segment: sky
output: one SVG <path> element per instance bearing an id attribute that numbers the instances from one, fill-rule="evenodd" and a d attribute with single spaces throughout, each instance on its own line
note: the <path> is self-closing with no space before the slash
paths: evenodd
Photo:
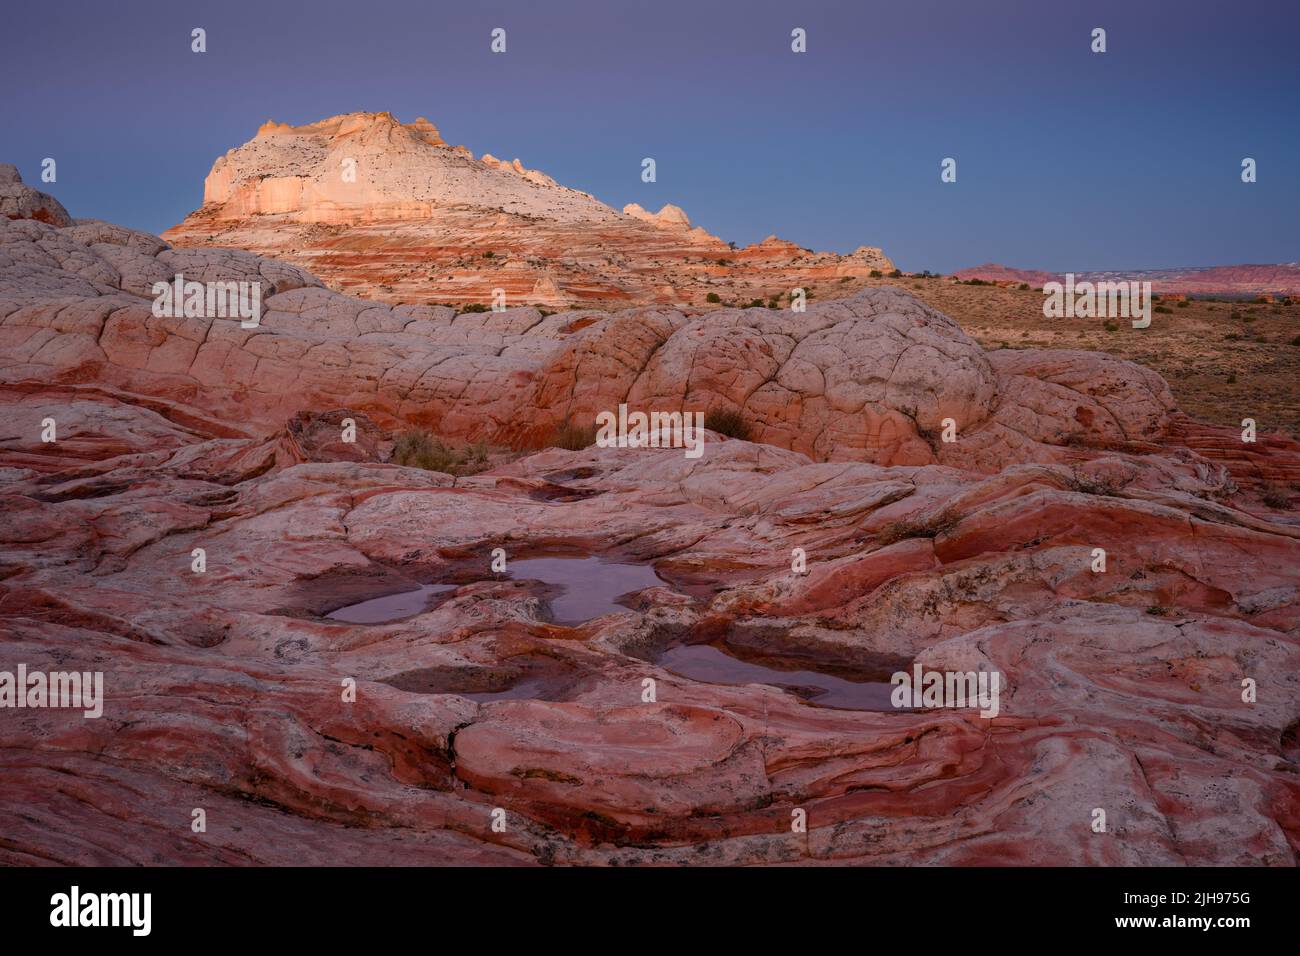
<path id="1" fill-rule="evenodd" d="M 710 232 L 743 245 L 773 234 L 811 248 L 841 252 L 877 244 L 904 270 L 945 272 L 986 262 L 1061 271 L 1300 261 L 1300 6 L 1298 2 L 939 0 L 876 3 L 865 0 L 535 0 L 445 3 L 440 0 L 219 0 L 13 0 L 0 48 L 0 162 L 16 163 L 25 181 L 54 194 L 73 213 L 160 233 L 201 204 L 203 180 L 216 157 L 248 140 L 266 119 L 299 124 L 355 110 L 390 111 L 405 123 L 426 115 L 450 143 L 522 162 L 613 206 L 677 204 Z M 57 183 L 39 183 L 43 158 L 57 161 Z M 490 32 L 506 29 L 507 53 L 490 52 Z M 191 52 L 192 28 L 206 29 L 207 53 Z M 1244 157 L 1257 160 L 1257 183 L 1240 181 Z M 791 30 L 806 30 L 807 53 L 791 52 Z M 642 158 L 656 160 L 657 182 L 641 182 Z M 940 182 L 943 159 L 956 159 L 957 182 Z M 1090 51 L 1094 27 L 1106 29 L 1107 52 Z"/>

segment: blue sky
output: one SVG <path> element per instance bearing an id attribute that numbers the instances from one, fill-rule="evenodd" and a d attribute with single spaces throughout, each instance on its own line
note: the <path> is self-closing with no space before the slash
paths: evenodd
<path id="1" fill-rule="evenodd" d="M 352 110 L 391 111 L 405 122 L 427 115 L 451 142 L 521 161 L 612 205 L 676 203 L 711 232 L 745 245 L 771 233 L 818 250 L 880 245 L 903 269 L 947 271 L 988 261 L 1063 271 L 1300 260 L 1300 4 L 1294 2 L 937 2 L 876 3 L 808 0 L 563 0 L 485 3 L 393 0 L 21 2 L 10 6 L 0 66 L 0 161 L 16 163 L 27 182 L 38 185 L 42 157 L 56 157 L 59 182 L 47 187 L 77 216 L 98 217 L 158 233 L 201 203 L 202 181 L 215 157 L 250 138 L 264 119 L 301 123 Z M 507 54 L 489 53 L 489 32 L 507 29 Z M 789 52 L 793 27 L 808 30 L 808 53 Z M 190 29 L 207 29 L 208 53 L 190 52 Z M 1108 53 L 1090 53 L 1090 31 L 1107 29 Z M 1240 183 L 1240 162 L 1257 159 L 1259 182 Z M 940 161 L 957 159 L 957 183 L 940 183 Z M 656 158 L 658 182 L 641 183 L 640 161 Z"/>

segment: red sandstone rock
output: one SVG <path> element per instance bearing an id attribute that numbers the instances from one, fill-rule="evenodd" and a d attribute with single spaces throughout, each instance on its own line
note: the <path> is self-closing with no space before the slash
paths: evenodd
<path id="1" fill-rule="evenodd" d="M 901 292 L 879 291 L 793 313 L 753 309 L 693 317 L 672 309 L 459 314 L 433 306 L 385 306 L 329 292 L 302 270 L 240 252 L 170 249 L 158 239 L 96 222 L 61 228 L 28 219 L 0 223 L 0 669 L 103 671 L 103 717 L 58 709 L 0 709 L 0 863 L 588 863 L 1293 864 L 1300 846 L 1296 674 L 1300 672 L 1300 523 L 1256 498 L 1249 481 L 1298 473 L 1300 448 L 1272 436 L 1252 446 L 1179 417 L 1160 377 L 1126 361 L 1073 351 L 985 353 L 951 321 Z M 754 443 L 709 433 L 700 459 L 671 448 L 544 449 L 470 478 L 385 463 L 391 430 L 430 423 L 451 437 L 540 440 L 555 424 L 622 403 L 738 409 L 754 424 Z M 996 718 L 968 709 L 861 711 L 817 706 L 781 682 L 722 684 L 689 678 L 657 662 L 665 649 L 706 641 L 736 656 L 856 675 L 900 669 L 997 670 L 1007 681 Z M 548 584 L 490 572 L 495 547 L 515 563 L 536 555 L 577 554 L 653 563 L 665 582 L 580 625 L 557 624 Z M 154 274 L 264 281 L 267 312 L 253 331 L 230 319 L 154 318 L 147 295 Z M 454 586 L 411 617 L 367 626 L 327 618 L 337 608 L 436 581 Z M 357 443 L 335 440 L 345 417 L 358 423 Z M 192 809 L 207 810 L 207 832 L 191 832 Z M 1092 832 L 1094 808 L 1107 810 L 1108 832 Z M 57 421 L 58 441 L 40 441 L 45 418 Z M 793 810 L 807 812 L 807 833 L 791 832 Z M 944 418 L 957 422 L 956 442 L 941 440 Z"/>
<path id="2" fill-rule="evenodd" d="M 894 269 L 879 248 L 863 247 L 847 256 L 805 250 L 772 238 L 733 253 L 729 244 L 691 223 L 682 208 L 667 203 L 655 214 L 632 202 L 619 212 L 585 193 L 561 186 L 542 172 L 486 154 L 477 160 L 465 146 L 450 147 L 425 118 L 404 126 L 388 113 L 352 113 L 297 127 L 267 122 L 253 140 L 218 157 L 205 181 L 203 206 L 165 234 L 177 246 L 233 246 L 305 266 L 336 290 L 383 302 L 492 304 L 495 290 L 503 290 L 508 306 L 703 305 L 710 293 L 743 302 L 781 297 L 814 281 L 868 276 L 872 270 Z"/>

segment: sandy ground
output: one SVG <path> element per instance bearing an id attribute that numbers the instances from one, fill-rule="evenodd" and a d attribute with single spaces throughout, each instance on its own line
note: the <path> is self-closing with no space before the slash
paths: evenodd
<path id="1" fill-rule="evenodd" d="M 1153 313 L 1150 328 L 1134 330 L 1127 319 L 1114 320 L 1112 332 L 1096 319 L 1048 319 L 1042 315 L 1043 293 L 1036 291 L 956 284 L 948 279 L 883 279 L 825 283 L 814 286 L 814 300 L 836 298 L 866 286 L 898 284 L 954 319 L 985 348 L 1075 348 L 1106 352 L 1152 367 L 1167 379 L 1183 410 L 1194 417 L 1215 424 L 1240 425 L 1242 418 L 1255 418 L 1259 432 L 1281 432 L 1293 438 L 1300 434 L 1300 343 L 1300 305 L 1189 301 L 1184 307 L 1175 302 L 1155 303 L 1170 309 L 1169 313 Z"/>

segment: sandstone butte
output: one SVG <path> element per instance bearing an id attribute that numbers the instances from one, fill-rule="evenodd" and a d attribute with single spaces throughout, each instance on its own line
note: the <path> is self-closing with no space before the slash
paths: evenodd
<path id="1" fill-rule="evenodd" d="M 619 212 L 585 193 L 559 185 L 547 174 L 486 154 L 476 159 L 467 147 L 448 145 L 428 119 L 403 126 L 389 113 L 350 113 L 298 127 L 268 121 L 251 141 L 218 157 L 205 181 L 203 206 L 163 235 L 176 246 L 240 248 L 300 265 L 319 276 L 330 288 L 378 301 L 492 305 L 494 288 L 503 290 L 508 305 L 621 307 L 634 304 L 703 305 L 711 292 L 729 301 L 766 300 L 815 281 L 869 276 L 895 268 L 879 248 L 862 247 L 850 254 L 816 253 L 772 236 L 739 250 L 691 223 L 684 210 L 670 204 L 653 214 L 632 203 Z"/>
<path id="2" fill-rule="evenodd" d="M 1300 521 L 1260 493 L 1265 483 L 1300 479 L 1300 446 L 1276 435 L 1245 445 L 1237 432 L 1187 420 L 1156 373 L 1106 355 L 1075 351 L 984 351 L 951 320 L 902 291 L 875 289 L 807 310 L 722 309 L 697 317 L 671 307 L 457 314 L 445 306 L 380 304 L 333 292 L 300 267 L 237 250 L 174 247 L 154 236 L 68 215 L 0 167 L 0 476 L 0 669 L 104 671 L 103 717 L 58 709 L 0 710 L 0 862 L 5 864 L 504 863 L 1251 864 L 1294 865 L 1299 844 Z M 998 670 L 1007 680 L 997 718 L 954 708 L 875 712 L 814 706 L 788 687 L 690 680 L 656 663 L 666 649 L 706 641 L 735 652 L 802 660 L 804 668 Z M 516 559 L 560 551 L 653 563 L 663 580 L 618 610 L 573 627 L 555 623 L 542 584 L 486 573 L 493 547 Z M 752 442 L 711 433 L 699 460 L 674 449 L 543 448 L 550 428 L 618 405 L 740 411 L 753 425 Z M 228 319 L 154 318 L 148 290 L 179 271 L 211 281 L 260 280 L 266 313 L 255 330 Z M 415 424 L 456 439 L 510 443 L 526 452 L 468 478 L 387 462 L 394 432 Z M 369 627 L 325 618 L 333 609 L 433 581 L 458 585 L 421 614 Z M 792 549 L 807 551 L 808 574 L 791 573 Z M 357 442 L 340 442 L 342 418 L 358 422 Z M 192 809 L 206 810 L 207 832 L 191 832 Z M 807 833 L 791 832 L 793 809 L 807 812 Z M 206 550 L 206 573 L 191 572 L 193 548 Z M 943 418 L 957 422 L 957 442 L 940 440 Z M 356 679 L 356 702 L 340 701 L 344 679 Z M 644 678 L 657 680 L 656 701 L 641 702 Z M 1107 832 L 1093 833 L 1094 808 L 1107 811 Z M 1091 571 L 1094 548 L 1107 552 L 1105 573 Z M 58 441 L 39 439 L 52 417 Z"/>

